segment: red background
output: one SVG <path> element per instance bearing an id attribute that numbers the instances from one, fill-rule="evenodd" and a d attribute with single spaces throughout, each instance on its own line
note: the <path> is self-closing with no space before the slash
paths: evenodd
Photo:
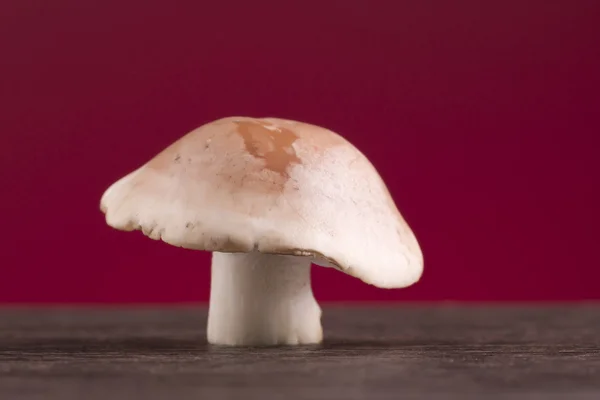
<path id="1" fill-rule="evenodd" d="M 0 205 L 2 210 L 0 302 L 167 302 L 207 300 L 209 289 L 209 254 L 174 248 L 133 233 L 117 232 L 107 227 L 97 205 L 104 188 L 198 125 L 227 115 L 276 116 L 303 120 L 332 128 L 348 138 L 374 162 L 420 241 L 427 261 L 422 282 L 406 290 L 376 289 L 333 270 L 315 269 L 314 286 L 318 300 L 571 300 L 600 298 L 600 267 L 597 243 L 600 220 L 600 158 L 600 1 L 556 1 L 254 1 L 188 2 L 156 1 L 4 0 L 0 6 Z"/>

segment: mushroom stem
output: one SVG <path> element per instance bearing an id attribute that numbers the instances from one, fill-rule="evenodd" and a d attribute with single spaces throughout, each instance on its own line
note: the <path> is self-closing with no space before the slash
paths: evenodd
<path id="1" fill-rule="evenodd" d="M 283 255 L 272 255 L 255 252 L 249 253 L 224 253 L 214 252 L 212 262 L 211 293 L 208 320 L 207 338 L 209 343 L 223 345 L 252 346 L 313 344 L 322 342 L 321 310 L 313 295 L 310 278 L 311 262 L 309 258 Z"/>

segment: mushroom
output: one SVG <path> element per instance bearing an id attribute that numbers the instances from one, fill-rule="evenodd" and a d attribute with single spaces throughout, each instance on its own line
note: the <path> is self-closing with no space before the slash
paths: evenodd
<path id="1" fill-rule="evenodd" d="M 345 139 L 328 129 L 303 122 L 273 118 L 228 117 L 205 124 L 185 135 L 142 166 L 114 183 L 102 196 L 100 207 L 109 226 L 122 231 L 141 230 L 146 236 L 179 247 L 212 252 L 210 299 L 206 340 L 211 344 L 246 346 L 315 344 L 322 342 L 321 310 L 312 292 L 310 274 L 312 264 L 334 268 L 379 288 L 403 288 L 418 282 L 423 271 L 423 256 L 416 237 L 398 210 L 378 172 L 365 156 Z"/>

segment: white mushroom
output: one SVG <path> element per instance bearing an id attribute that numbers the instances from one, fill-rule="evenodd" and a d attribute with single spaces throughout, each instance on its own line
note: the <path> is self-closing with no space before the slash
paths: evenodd
<path id="1" fill-rule="evenodd" d="M 229 117 L 203 125 L 181 138 L 138 169 L 114 183 L 103 195 L 100 205 L 109 226 L 124 231 L 141 230 L 145 235 L 179 247 L 213 252 L 210 301 L 207 338 L 210 343 L 226 345 L 274 345 L 312 344 L 322 342 L 321 310 L 312 293 L 310 278 L 311 263 L 336 269 L 381 288 L 404 288 L 420 280 L 423 268 L 423 256 L 417 240 L 395 205 L 382 179 L 367 158 L 350 143 L 332 131 L 308 123 L 272 118 Z"/>

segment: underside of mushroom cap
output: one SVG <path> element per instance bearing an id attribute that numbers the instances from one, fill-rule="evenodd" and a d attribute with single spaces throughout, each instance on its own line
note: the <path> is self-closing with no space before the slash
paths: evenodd
<path id="1" fill-rule="evenodd" d="M 178 247 L 219 252 L 244 252 L 255 251 L 313 257 L 316 264 L 332 266 L 369 284 L 384 288 L 397 288 L 409 286 L 419 280 L 423 269 L 423 256 L 415 235 L 399 212 L 379 174 L 365 156 L 346 140 L 330 130 L 302 122 L 272 118 L 229 117 L 200 126 L 171 145 L 147 163 L 110 186 L 101 198 L 101 208 L 109 225 L 122 231 L 141 230 L 146 235 Z"/>

